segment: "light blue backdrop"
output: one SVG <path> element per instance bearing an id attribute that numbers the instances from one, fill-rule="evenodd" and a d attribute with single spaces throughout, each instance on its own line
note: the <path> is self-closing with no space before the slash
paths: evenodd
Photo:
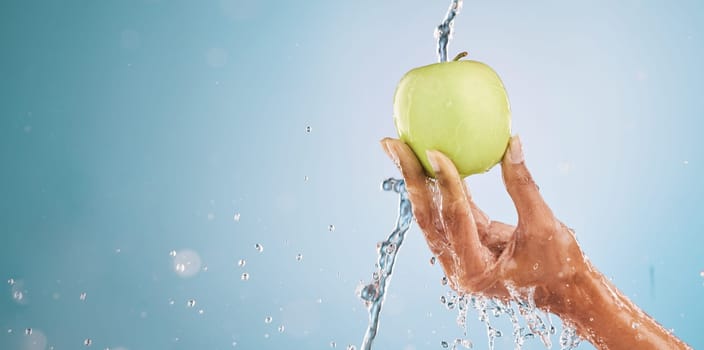
<path id="1" fill-rule="evenodd" d="M 382 178 L 399 175 L 379 147 L 378 139 L 394 135 L 390 104 L 396 83 L 408 69 L 436 61 L 432 32 L 447 10 L 448 1 L 233 1 L 63 1 L 5 0 L 0 5 L 0 278 L 14 282 L 0 285 L 0 349 L 78 349 L 90 338 L 92 348 L 153 349 L 296 349 L 329 349 L 331 340 L 340 348 L 360 343 L 368 316 L 354 292 L 360 280 L 369 280 L 375 260 L 375 245 L 393 228 L 397 198 L 378 189 Z M 467 1 L 457 20 L 450 55 L 466 49 L 473 58 L 490 64 L 502 77 L 512 102 L 514 132 L 522 136 L 529 167 L 557 216 L 577 231 L 580 243 L 592 261 L 641 307 L 693 346 L 704 347 L 704 278 L 702 182 L 704 159 L 701 149 L 704 67 L 704 4 L 694 1 Z M 441 269 L 428 263 L 430 253 L 415 227 L 400 254 L 381 322 L 378 349 L 440 349 L 440 342 L 462 336 L 452 313 L 439 304 Z M 477 202 L 496 219 L 515 222 L 514 211 L 496 170 L 468 179 Z M 202 260 L 180 268 L 196 276 L 185 278 L 177 273 L 170 250 L 183 258 L 187 248 Z M 474 321 L 470 326 L 475 348 L 486 348 L 484 330 Z M 496 349 L 513 348 L 507 338 Z M 527 348 L 542 349 L 535 340 Z"/>

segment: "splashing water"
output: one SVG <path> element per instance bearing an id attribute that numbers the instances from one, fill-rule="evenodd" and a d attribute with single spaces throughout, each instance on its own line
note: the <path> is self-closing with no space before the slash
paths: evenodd
<path id="1" fill-rule="evenodd" d="M 369 323 L 360 350 L 370 350 L 377 333 L 380 313 L 390 278 L 392 274 L 396 257 L 402 244 L 406 233 L 410 227 L 413 218 L 412 214 L 411 205 L 406 189 L 404 180 L 389 178 L 382 183 L 382 189 L 385 191 L 392 191 L 399 194 L 399 210 L 396 225 L 393 231 L 387 239 L 379 244 L 377 269 L 374 273 L 371 282 L 360 289 L 358 293 L 360 297 L 364 302 L 368 309 L 369 313 Z"/>
<path id="2" fill-rule="evenodd" d="M 437 48 L 439 62 L 447 62 L 447 48 L 454 31 L 454 19 L 461 9 L 463 0 L 452 0 L 449 8 L 444 20 L 435 30 L 435 35 L 438 43 Z"/>
<path id="3" fill-rule="evenodd" d="M 457 325 L 463 330 L 463 334 L 466 338 L 468 330 L 467 321 L 468 308 L 470 307 L 476 310 L 478 314 L 478 320 L 485 325 L 488 342 L 488 349 L 494 350 L 495 340 L 503 336 L 502 331 L 493 327 L 490 319 L 506 315 L 512 324 L 514 349 L 521 350 L 527 339 L 539 338 L 547 350 L 552 348 L 551 335 L 555 334 L 556 330 L 552 323 L 549 313 L 544 313 L 535 306 L 534 295 L 534 288 L 517 289 L 507 285 L 511 300 L 503 301 L 496 298 L 489 298 L 478 295 L 458 295 L 451 291 L 441 297 L 440 300 L 448 310 L 458 309 Z M 563 323 L 563 329 L 559 337 L 560 350 L 575 350 L 582 340 L 576 332 L 573 326 L 567 323 Z M 473 343 L 467 339 L 457 338 L 451 348 L 455 350 L 463 346 L 468 349 Z M 519 318 L 523 318 L 523 323 Z"/>

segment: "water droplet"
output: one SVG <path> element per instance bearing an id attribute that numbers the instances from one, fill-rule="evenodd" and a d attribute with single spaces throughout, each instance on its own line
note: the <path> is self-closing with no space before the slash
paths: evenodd
<path id="1" fill-rule="evenodd" d="M 539 268 L 539 264 L 537 263 L 536 262 L 533 266 L 533 270 L 537 270 Z"/>
<path id="2" fill-rule="evenodd" d="M 7 333 L 11 333 L 14 331 L 12 329 L 8 329 L 7 332 Z"/>
<path id="3" fill-rule="evenodd" d="M 240 259 L 238 262 L 238 266 L 240 267 L 244 267 L 246 264 L 246 260 L 244 259 Z"/>
<path id="4" fill-rule="evenodd" d="M 309 179 L 309 177 L 308 176 L 304 176 L 304 180 L 306 183 Z"/>
<path id="5" fill-rule="evenodd" d="M 186 268 L 185 264 L 179 263 L 175 265 L 175 268 L 176 272 L 181 273 L 185 272 Z"/>
<path id="6" fill-rule="evenodd" d="M 194 299 L 189 299 L 187 302 L 187 307 L 191 308 L 195 306 L 196 304 L 196 300 Z"/>
<path id="7" fill-rule="evenodd" d="M 336 343 L 335 341 L 331 341 L 330 343 L 330 347 L 332 348 L 336 348 Z"/>
<path id="8" fill-rule="evenodd" d="M 266 316 L 264 320 L 264 321 L 266 324 L 270 324 L 272 321 L 273 320 L 271 316 Z"/>
<path id="9" fill-rule="evenodd" d="M 443 304 L 447 303 L 445 302 L 447 301 L 445 296 L 441 296 L 440 298 L 440 302 Z"/>
<path id="10" fill-rule="evenodd" d="M 250 278 L 250 275 L 246 272 L 241 275 L 241 280 L 246 281 Z"/>
<path id="11" fill-rule="evenodd" d="M 25 331 L 25 335 L 32 335 L 33 330 L 31 329 L 33 328 L 26 328 Z"/>
<path id="12" fill-rule="evenodd" d="M 302 261 L 303 257 L 304 256 L 300 253 L 296 255 L 296 261 L 300 261 L 298 262 Z"/>
<path id="13" fill-rule="evenodd" d="M 202 309 L 198 310 L 198 313 L 201 315 L 205 314 L 204 313 L 204 311 L 205 310 Z"/>
<path id="14" fill-rule="evenodd" d="M 80 294 L 79 298 L 81 301 L 85 301 L 87 296 L 87 293 L 85 292 L 83 292 L 81 293 Z"/>
<path id="15" fill-rule="evenodd" d="M 255 246 L 255 250 L 256 248 L 257 252 L 263 252 L 264 248 L 262 247 L 264 246 L 259 243 L 256 243 Z"/>
<path id="16" fill-rule="evenodd" d="M 448 278 L 445 276 L 443 276 L 441 280 L 441 284 L 444 286 L 447 285 L 448 282 Z"/>
<path id="17" fill-rule="evenodd" d="M 89 338 L 88 338 L 84 340 L 84 345 L 87 346 L 91 346 L 92 342 L 93 341 Z"/>
<path id="18" fill-rule="evenodd" d="M 175 300 L 173 299 L 169 299 L 168 301 L 169 305 L 173 305 L 175 304 Z"/>
<path id="19" fill-rule="evenodd" d="M 265 333 L 264 336 L 265 339 L 267 339 L 271 336 L 267 333 Z"/>
<path id="20" fill-rule="evenodd" d="M 22 301 L 24 298 L 24 293 L 23 295 L 22 291 L 14 291 L 13 294 L 13 299 L 15 299 L 17 301 Z"/>
<path id="21" fill-rule="evenodd" d="M 178 253 L 174 250 L 171 250 L 169 253 L 169 254 L 171 257 L 175 257 L 177 254 Z"/>
<path id="22" fill-rule="evenodd" d="M 306 129 L 305 129 L 307 133 L 310 133 L 312 130 L 311 126 L 306 126 Z"/>
<path id="23" fill-rule="evenodd" d="M 633 322 L 631 326 L 633 329 L 637 329 L 639 327 L 639 323 L 635 322 Z"/>
<path id="24" fill-rule="evenodd" d="M 334 232 L 335 230 L 335 226 L 332 224 L 331 223 L 328 227 L 328 229 L 330 232 Z"/>
<path id="25" fill-rule="evenodd" d="M 448 342 L 446 341 L 441 341 L 441 346 L 444 348 L 448 348 L 449 346 Z"/>
<path id="26" fill-rule="evenodd" d="M 434 255 L 432 258 L 431 256 L 429 263 L 430 261 L 430 265 L 434 265 L 436 262 L 436 258 Z"/>
<path id="27" fill-rule="evenodd" d="M 278 327 L 278 331 L 281 333 L 282 333 L 286 330 L 285 329 L 284 325 L 281 325 Z"/>
<path id="28" fill-rule="evenodd" d="M 232 347 L 236 347 L 237 346 L 237 342 L 235 341 L 232 342 Z"/>
<path id="29" fill-rule="evenodd" d="M 241 214 L 239 213 L 235 213 L 233 217 L 233 218 L 235 222 L 239 222 L 240 220 L 240 218 Z"/>
<path id="30" fill-rule="evenodd" d="M 15 280 L 13 278 L 9 278 L 11 279 L 8 279 L 7 283 L 11 286 L 15 284 Z M 704 271 L 701 273 L 704 274 Z"/>
<path id="31" fill-rule="evenodd" d="M 368 302 L 373 302 L 377 300 L 379 293 L 379 288 L 378 284 L 372 283 L 367 285 L 366 285 L 361 288 L 358 293 L 360 298 Z"/>
<path id="32" fill-rule="evenodd" d="M 347 350 L 356 350 L 356 346 L 351 344 L 347 346 Z"/>
<path id="33" fill-rule="evenodd" d="M 700 273 L 700 277 L 704 278 L 704 271 L 703 269 Z"/>
<path id="34" fill-rule="evenodd" d="M 392 243 L 391 243 L 386 246 L 386 250 L 387 254 L 393 254 L 396 250 L 396 245 Z"/>

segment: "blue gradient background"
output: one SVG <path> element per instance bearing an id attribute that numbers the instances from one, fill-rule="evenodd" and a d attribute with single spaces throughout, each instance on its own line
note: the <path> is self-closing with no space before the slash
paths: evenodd
<path id="1" fill-rule="evenodd" d="M 395 135 L 390 104 L 396 83 L 408 69 L 435 61 L 433 30 L 447 9 L 448 1 L 158 1 L 65 1 L 5 0 L 0 7 L 0 278 L 19 281 L 15 286 L 0 284 L 0 349 L 77 349 L 90 337 L 96 349 L 233 349 L 308 349 L 329 349 L 332 340 L 341 348 L 361 342 L 368 315 L 353 291 L 360 281 L 369 279 L 374 268 L 376 242 L 386 237 L 395 220 L 397 197 L 379 190 L 381 179 L 399 174 L 378 146 L 379 138 Z M 502 77 L 512 102 L 514 132 L 521 135 L 530 169 L 557 215 L 576 230 L 581 245 L 592 261 L 641 307 L 693 346 L 704 347 L 704 278 L 702 182 L 704 159 L 699 142 L 703 121 L 704 4 L 699 1 L 511 1 L 466 1 L 449 54 L 468 49 L 472 58 L 489 63 Z M 440 349 L 440 342 L 461 336 L 455 317 L 439 303 L 441 270 L 428 264 L 430 253 L 415 226 L 400 254 L 382 319 L 377 349 Z M 513 208 L 496 170 L 468 179 L 476 200 L 494 219 L 516 222 Z M 172 269 L 171 249 L 194 249 L 209 268 L 190 278 L 180 278 Z M 484 330 L 474 319 L 469 327 L 476 348 L 486 348 Z M 25 292 L 21 303 L 13 299 L 13 288 Z M 513 348 L 507 336 L 496 349 Z M 185 307 L 189 298 L 198 300 L 195 308 Z M 247 282 L 239 278 L 245 270 L 252 276 Z M 244 268 L 236 266 L 240 257 L 248 260 Z M 265 251 L 257 253 L 253 244 L 262 243 Z M 23 332 L 33 327 L 32 342 Z M 509 335 L 509 322 L 498 324 Z M 527 349 L 543 348 L 536 340 Z"/>

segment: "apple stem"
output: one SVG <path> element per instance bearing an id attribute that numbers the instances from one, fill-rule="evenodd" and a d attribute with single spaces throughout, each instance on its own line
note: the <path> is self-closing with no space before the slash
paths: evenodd
<path id="1" fill-rule="evenodd" d="M 458 61 L 462 58 L 468 56 L 468 52 L 464 51 L 459 53 L 458 53 L 453 60 L 454 61 Z"/>

